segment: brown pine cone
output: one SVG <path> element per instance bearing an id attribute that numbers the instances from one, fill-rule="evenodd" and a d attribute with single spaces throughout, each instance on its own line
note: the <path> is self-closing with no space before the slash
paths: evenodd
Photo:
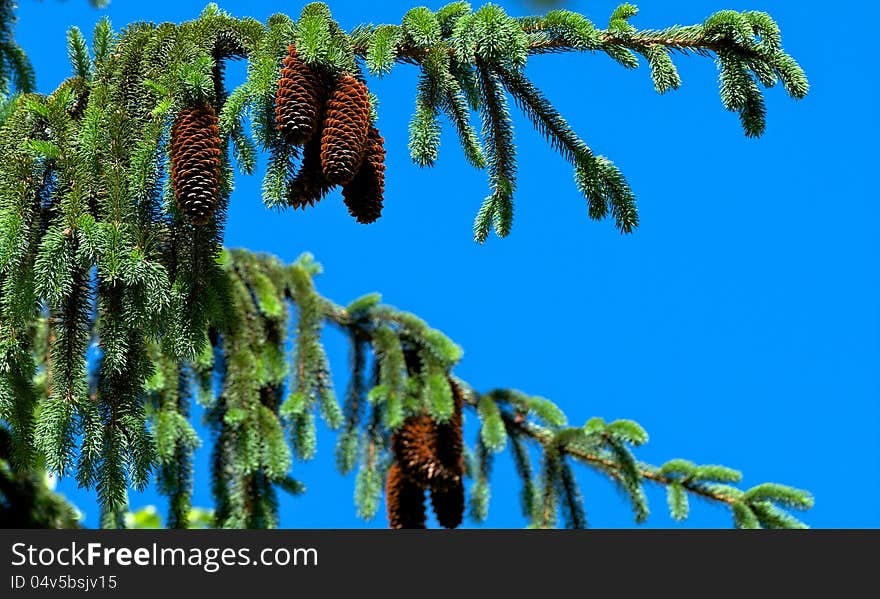
<path id="1" fill-rule="evenodd" d="M 392 464 L 388 472 L 386 483 L 386 504 L 389 523 L 389 527 L 393 529 L 414 528 L 425 528 L 426 515 L 424 501 L 424 491 L 419 485 L 407 477 L 397 464 Z"/>
<path id="2" fill-rule="evenodd" d="M 448 380 L 453 394 L 454 410 L 452 415 L 448 421 L 437 424 L 436 441 L 436 458 L 441 467 L 441 472 L 445 475 L 445 479 L 452 485 L 463 479 L 465 467 L 464 453 L 462 409 L 464 400 L 463 391 L 450 376 Z"/>
<path id="3" fill-rule="evenodd" d="M 464 485 L 463 481 L 465 466 L 463 451 L 464 447 L 462 429 L 462 411 L 464 400 L 464 393 L 460 386 L 450 377 L 449 382 L 453 394 L 454 408 L 453 414 L 447 422 L 437 424 L 436 441 L 436 458 L 441 467 L 441 472 L 445 473 L 445 478 L 437 478 L 432 483 L 430 491 L 432 506 L 439 523 L 446 528 L 455 528 L 461 524 L 465 507 Z"/>
<path id="4" fill-rule="evenodd" d="M 174 192 L 179 209 L 193 225 L 201 225 L 210 220 L 218 206 L 221 158 L 221 145 L 219 133 L 219 124 L 215 109 L 207 101 L 184 108 L 178 115 L 171 129 L 171 175 Z"/>
<path id="5" fill-rule="evenodd" d="M 354 178 L 363 157 L 368 130 L 370 126 L 370 106 L 369 93 L 365 84 L 350 75 L 344 75 L 337 81 L 327 100 L 323 125 L 321 145 L 321 158 L 325 179 L 334 184 L 346 184 Z"/>
<path id="6" fill-rule="evenodd" d="M 359 223 L 368 224 L 374 222 L 380 217 L 383 206 L 383 201 L 385 181 L 385 155 L 384 140 L 377 129 L 371 126 L 368 131 L 363 161 L 356 175 L 342 190 L 344 201 L 350 213 Z"/>
<path id="7" fill-rule="evenodd" d="M 465 505 L 464 476 L 465 465 L 463 453 L 462 420 L 462 409 L 465 398 L 463 390 L 451 377 L 449 381 L 453 395 L 454 411 L 448 422 L 439 423 L 427 415 L 411 416 L 406 419 L 400 429 L 392 435 L 391 448 L 394 460 L 388 481 L 389 488 L 393 485 L 402 485 L 400 478 L 408 481 L 413 496 L 418 495 L 418 508 L 424 511 L 424 489 L 429 489 L 433 508 L 439 523 L 446 528 L 456 528 L 462 523 Z M 424 515 L 418 522 L 418 527 L 424 527 Z M 393 511 L 389 502 L 389 521 Z M 396 495 L 394 501 L 401 501 Z"/>
<path id="8" fill-rule="evenodd" d="M 277 88 L 275 105 L 276 126 L 287 142 L 293 145 L 303 145 L 316 133 L 320 122 L 320 112 L 325 96 L 325 87 L 322 76 L 303 62 L 298 56 L 294 45 L 289 45 L 288 54 L 283 60 L 283 66 Z"/>
<path id="9" fill-rule="evenodd" d="M 392 436 L 392 451 L 396 462 L 407 476 L 421 485 L 432 485 L 441 487 L 454 484 L 462 478 L 464 467 L 460 428 L 452 421 L 442 424 L 436 423 L 429 415 L 407 417 L 401 429 Z"/>
<path id="10" fill-rule="evenodd" d="M 433 485 L 430 489 L 430 493 L 431 503 L 438 522 L 442 526 L 449 529 L 457 528 L 462 523 L 465 507 L 465 497 L 463 480 L 459 479 L 456 483 L 443 487 Z"/>
<path id="11" fill-rule="evenodd" d="M 313 205 L 325 197 L 333 187 L 325 178 L 321 167 L 320 144 L 320 136 L 316 135 L 306 144 L 303 153 L 303 158 L 298 171 L 289 188 L 288 195 L 288 204 L 294 208 L 303 208 Z"/>
<path id="12" fill-rule="evenodd" d="M 436 458 L 437 446 L 436 434 L 437 430 L 435 422 L 427 415 L 411 416 L 406 419 L 400 429 L 392 435 L 391 445 L 395 463 L 399 465 L 405 475 L 422 485 L 428 484 L 433 478 L 439 474 L 439 465 Z"/>

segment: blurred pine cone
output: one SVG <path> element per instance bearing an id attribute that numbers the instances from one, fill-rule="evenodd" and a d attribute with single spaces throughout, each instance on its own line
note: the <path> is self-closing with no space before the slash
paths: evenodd
<path id="1" fill-rule="evenodd" d="M 368 224 L 373 222 L 381 216 L 383 201 L 385 181 L 385 155 L 384 140 L 377 129 L 371 126 L 368 131 L 366 145 L 363 160 L 356 176 L 341 189 L 344 201 L 350 213 L 359 223 Z"/>
<path id="2" fill-rule="evenodd" d="M 329 182 L 335 184 L 347 184 L 355 175 L 363 157 L 370 121 L 370 106 L 369 93 L 365 84 L 350 75 L 345 75 L 337 80 L 326 104 L 321 143 L 321 157 L 324 175 Z"/>
<path id="3" fill-rule="evenodd" d="M 400 429 L 392 437 L 392 451 L 394 455 L 395 462 L 407 477 L 422 485 L 428 484 L 439 472 L 440 467 L 436 457 L 437 451 L 436 424 L 429 415 L 407 417 Z"/>
<path id="4" fill-rule="evenodd" d="M 219 195 L 221 156 L 221 146 L 218 117 L 212 105 L 205 101 L 185 108 L 178 115 L 171 129 L 171 171 L 172 183 L 178 207 L 190 222 L 196 225 L 204 224 L 212 217 L 217 207 Z"/>
<path id="5" fill-rule="evenodd" d="M 431 503 L 438 522 L 442 526 L 449 529 L 457 528 L 462 523 L 465 507 L 465 497 L 463 480 L 459 479 L 458 482 L 445 487 L 438 487 L 432 486 L 430 490 Z"/>
<path id="6" fill-rule="evenodd" d="M 392 464 L 388 472 L 386 483 L 386 504 L 389 523 L 389 527 L 393 529 L 412 528 L 425 528 L 425 522 L 426 518 L 424 502 L 424 491 L 419 485 L 407 477 L 397 464 Z"/>
<path id="7" fill-rule="evenodd" d="M 294 208 L 304 208 L 312 205 L 324 198 L 333 186 L 326 181 L 322 170 L 320 136 L 316 135 L 305 146 L 302 160 L 298 171 L 289 188 L 288 197 L 288 204 Z"/>
<path id="8" fill-rule="evenodd" d="M 463 439 L 462 432 L 462 411 L 464 400 L 464 391 L 451 377 L 449 381 L 453 393 L 454 411 L 448 421 L 439 423 L 426 414 L 408 417 L 391 439 L 391 451 L 394 459 L 388 480 L 389 520 L 393 528 L 407 527 L 424 527 L 424 490 L 429 489 L 433 509 L 439 523 L 446 528 L 456 528 L 461 524 L 465 508 Z M 392 519 L 392 506 L 397 506 L 411 495 L 413 504 L 417 501 L 421 516 L 417 526 L 396 526 L 395 522 L 400 523 L 402 518 Z M 396 489 L 394 499 L 391 494 L 392 485 Z"/>
<path id="9" fill-rule="evenodd" d="M 396 462 L 408 477 L 420 484 L 441 487 L 449 486 L 461 480 L 464 470 L 462 433 L 460 412 L 457 419 L 453 416 L 447 423 L 437 423 L 428 415 L 414 416 L 408 417 L 401 428 L 392 437 L 392 451 Z"/>
<path id="10" fill-rule="evenodd" d="M 454 406 L 453 414 L 447 422 L 436 423 L 436 459 L 444 476 L 439 482 L 455 483 L 463 478 L 465 467 L 464 457 L 463 426 L 462 412 L 464 399 L 463 391 L 457 383 L 450 376 L 449 383 L 452 391 Z"/>
<path id="11" fill-rule="evenodd" d="M 444 476 L 435 478 L 432 482 L 430 491 L 432 506 L 439 523 L 446 528 L 455 528 L 461 524 L 465 508 L 464 483 L 465 465 L 463 451 L 462 411 L 464 400 L 464 391 L 450 376 L 449 383 L 452 391 L 454 406 L 453 414 L 447 422 L 436 423 L 436 459 Z"/>
<path id="12" fill-rule="evenodd" d="M 325 95 L 325 86 L 321 76 L 298 57 L 295 45 L 289 45 L 288 54 L 284 59 L 276 94 L 276 126 L 287 142 L 293 145 L 303 145 L 316 133 L 320 120 L 320 113 Z"/>

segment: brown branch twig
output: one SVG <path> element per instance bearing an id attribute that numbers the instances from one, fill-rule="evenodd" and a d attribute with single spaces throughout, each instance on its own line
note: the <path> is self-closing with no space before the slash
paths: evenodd
<path id="1" fill-rule="evenodd" d="M 565 52 L 600 51 L 608 47 L 622 47 L 637 51 L 643 51 L 659 46 L 682 52 L 704 54 L 734 51 L 751 56 L 754 51 L 722 36 L 705 37 L 686 33 L 686 29 L 677 35 L 664 31 L 645 30 L 622 35 L 608 30 L 597 31 L 597 47 L 579 47 L 560 37 L 553 37 L 530 41 L 528 48 L 529 54 L 539 54 L 555 52 Z M 429 55 L 429 49 L 407 45 L 400 45 L 397 49 L 396 59 L 399 63 L 420 64 Z M 363 57 L 367 54 L 367 46 L 363 43 L 354 45 L 353 50 L 356 55 Z M 447 45 L 449 54 L 454 53 L 454 49 L 445 40 L 439 43 Z M 537 33 L 542 30 L 523 28 L 527 32 Z"/>

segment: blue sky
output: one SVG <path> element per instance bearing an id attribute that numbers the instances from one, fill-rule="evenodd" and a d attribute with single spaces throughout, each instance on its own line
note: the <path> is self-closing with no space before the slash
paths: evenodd
<path id="1" fill-rule="evenodd" d="M 326 267 L 318 282 L 320 291 L 342 304 L 369 291 L 381 291 L 386 302 L 419 314 L 465 347 L 465 358 L 456 372 L 477 388 L 513 387 L 554 399 L 577 425 L 592 416 L 637 419 L 652 436 L 638 457 L 659 464 L 674 456 L 740 468 L 747 486 L 773 480 L 812 490 L 817 506 L 803 518 L 814 527 L 880 527 L 880 407 L 878 403 L 878 214 L 867 188 L 877 123 L 860 55 L 869 56 L 867 37 L 848 36 L 846 51 L 829 46 L 827 4 L 778 0 L 706 0 L 681 2 L 643 0 L 633 24 L 645 28 L 699 22 L 714 11 L 727 8 L 767 10 L 781 24 L 785 48 L 801 62 L 812 82 L 808 98 L 794 103 L 779 89 L 768 90 L 769 125 L 763 139 L 746 139 L 735 115 L 722 109 L 711 59 L 677 57 L 684 86 L 665 97 L 654 93 L 646 66 L 629 73 L 602 56 L 561 55 L 532 58 L 527 71 L 593 149 L 613 159 L 627 176 L 639 200 L 641 227 L 631 236 L 620 236 L 609 222 L 591 222 L 568 167 L 518 115 L 516 119 L 520 172 L 513 235 L 478 246 L 471 240 L 471 223 L 486 190 L 485 176 L 466 165 L 452 131 L 445 127 L 440 159 L 433 170 L 418 169 L 408 158 L 406 126 L 413 107 L 415 68 L 404 65 L 369 86 L 381 99 L 379 124 L 389 149 L 385 216 L 373 226 L 358 225 L 347 214 L 337 193 L 307 212 L 273 213 L 263 209 L 259 194 L 260 176 L 238 178 L 231 205 L 225 244 L 270 252 L 290 261 L 307 249 Z M 101 14 L 109 14 L 116 28 L 135 20 L 180 21 L 197 16 L 204 3 L 190 0 L 142 2 L 116 0 L 103 12 L 89 9 L 84 0 L 53 2 L 21 1 L 18 38 L 35 63 L 41 91 L 50 91 L 69 73 L 63 32 L 74 23 L 88 33 Z M 333 471 L 333 437 L 323 430 L 317 459 L 293 468 L 310 490 L 303 498 L 282 498 L 283 527 L 385 526 L 384 515 L 365 525 L 354 517 L 352 480 Z M 580 468 L 589 522 L 596 527 L 633 527 L 629 507 L 606 480 Z M 508 456 L 498 458 L 488 527 L 521 527 L 517 486 Z M 365 21 L 396 23 L 412 4 L 400 1 L 370 3 L 331 1 L 335 17 L 347 28 Z M 689 522 L 678 526 L 666 514 L 664 493 L 649 487 L 652 514 L 647 526 L 727 527 L 731 522 L 726 510 L 695 501 Z M 263 19 L 275 11 L 297 13 L 301 4 L 253 0 L 219 3 L 234 15 Z M 96 524 L 94 496 L 63 480 L 59 487 L 87 513 L 87 524 Z M 598 0 L 566 4 L 603 24 L 617 3 Z M 330 333 L 326 340 L 342 389 L 346 364 L 344 340 Z M 204 450 L 199 453 L 195 504 L 210 505 Z M 132 497 L 133 506 L 164 503 L 153 490 Z M 526 3 L 500 2 L 514 15 L 535 11 Z M 878 15 L 873 4 L 859 9 L 865 23 Z"/>

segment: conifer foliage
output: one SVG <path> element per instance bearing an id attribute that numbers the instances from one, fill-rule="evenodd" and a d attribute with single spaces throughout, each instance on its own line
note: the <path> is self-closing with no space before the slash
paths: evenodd
<path id="1" fill-rule="evenodd" d="M 671 54 L 715 55 L 719 64 L 722 102 L 739 115 L 747 135 L 760 135 L 766 117 L 760 88 L 780 83 L 796 99 L 807 93 L 807 81 L 796 62 L 782 50 L 778 27 L 765 13 L 722 11 L 698 25 L 642 31 L 629 24 L 637 10 L 624 3 L 602 29 L 573 11 L 556 10 L 540 17 L 512 18 L 497 6 L 454 2 L 434 12 L 423 7 L 406 12 L 400 25 L 363 26 L 344 32 L 323 3 L 308 4 L 296 19 L 277 13 L 264 22 L 234 18 L 210 4 L 197 20 L 179 24 L 135 23 L 116 33 L 106 18 L 96 25 L 90 44 L 76 27 L 67 36 L 73 75 L 49 95 L 35 94 L 27 61 L 11 40 L 12 3 L 0 1 L 0 93 L 14 83 L 19 94 L 5 98 L 0 129 L 0 397 L 0 419 L 4 424 L 3 464 L 23 473 L 38 463 L 97 492 L 104 526 L 124 526 L 130 488 L 142 489 L 153 478 L 168 499 L 168 525 L 185 528 L 190 513 L 196 446 L 211 442 L 215 526 L 277 527 L 279 492 L 300 494 L 306 487 L 292 476 L 294 462 L 315 455 L 317 418 L 338 433 L 336 455 L 339 472 L 355 472 L 356 511 L 368 520 L 379 512 L 383 491 L 391 527 L 425 527 L 427 498 L 440 525 L 456 528 L 466 512 L 479 523 L 488 512 L 494 455 L 509 448 L 521 481 L 524 522 L 535 527 L 588 525 L 574 464 L 603 473 L 629 499 L 637 522 L 648 517 L 645 483 L 667 487 L 672 516 L 686 519 L 691 496 L 726 506 L 739 527 L 800 527 L 790 511 L 812 506 L 809 493 L 774 483 L 739 489 L 740 472 L 676 459 L 657 467 L 638 461 L 632 450 L 648 440 L 635 421 L 594 419 L 574 427 L 551 401 L 504 388 L 481 394 L 453 374 L 462 352 L 449 338 L 413 315 L 385 305 L 373 294 L 341 307 L 317 292 L 314 280 L 322 268 L 306 253 L 292 265 L 258 253 L 221 247 L 234 166 L 253 174 L 258 156 L 268 158 L 263 188 L 264 203 L 275 208 L 311 206 L 339 185 L 347 208 L 360 223 L 374 222 L 382 212 L 385 189 L 385 147 L 377 126 L 377 100 L 367 90 L 367 76 L 384 76 L 401 64 L 419 69 L 409 148 L 416 163 L 428 167 L 437 160 L 442 116 L 453 126 L 468 162 L 487 173 L 491 192 L 477 213 L 476 239 L 510 232 L 517 168 L 510 105 L 516 105 L 572 167 L 591 219 L 613 218 L 621 231 L 632 231 L 638 220 L 633 193 L 616 167 L 581 140 L 523 71 L 530 56 L 558 52 L 603 53 L 630 69 L 644 57 L 659 93 L 681 84 Z M 330 323 L 351 339 L 350 384 L 339 402 L 321 333 Z M 224 64 L 246 59 L 248 79 L 233 90 L 226 89 Z M 199 439 L 190 420 L 194 401 L 204 407 L 210 439 Z M 468 449 L 462 432 L 470 418 L 479 433 Z"/>
<path id="2" fill-rule="evenodd" d="M 17 2 L 14 0 L 0 0 L 0 100 L 5 101 L 13 90 L 23 93 L 32 92 L 35 88 L 35 77 L 32 65 L 26 54 L 16 41 L 14 35 L 14 31 L 17 20 L 15 12 Z"/>

